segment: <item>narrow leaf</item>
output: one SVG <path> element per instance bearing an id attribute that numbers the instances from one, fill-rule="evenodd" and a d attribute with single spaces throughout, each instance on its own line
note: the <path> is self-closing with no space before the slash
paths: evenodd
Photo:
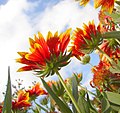
<path id="1" fill-rule="evenodd" d="M 44 86 L 50 95 L 54 100 L 59 107 L 62 113 L 72 113 L 72 112 L 68 106 L 61 101 L 51 89 L 43 79 L 41 77 L 41 80 Z"/>
<path id="2" fill-rule="evenodd" d="M 75 97 L 76 103 L 78 100 L 78 88 L 77 81 L 75 76 L 73 76 L 72 79 L 72 92 L 74 99 Z M 77 113 L 77 111 L 74 105 L 72 103 L 73 112 L 76 113 Z"/>
<path id="3" fill-rule="evenodd" d="M 103 98 L 101 101 L 102 103 L 102 113 L 107 113 L 107 111 L 110 107 L 110 104 L 108 100 L 104 97 Z"/>
<path id="4" fill-rule="evenodd" d="M 112 109 L 118 112 L 120 109 L 120 105 L 115 105 L 117 104 L 110 103 Z"/>
<path id="5" fill-rule="evenodd" d="M 12 104 L 12 95 L 11 86 L 10 73 L 10 67 L 8 67 L 8 80 L 6 92 L 4 102 L 2 113 L 10 113 L 11 112 Z"/>
<path id="6" fill-rule="evenodd" d="M 89 108 L 88 103 L 83 96 L 80 95 L 78 100 L 78 104 L 80 108 L 81 112 L 82 113 L 90 113 L 90 109 Z"/>
<path id="7" fill-rule="evenodd" d="M 89 98 L 88 92 L 87 94 L 87 99 L 88 105 L 89 107 L 92 112 L 93 113 L 97 113 L 97 111 L 94 106 L 91 102 Z"/>

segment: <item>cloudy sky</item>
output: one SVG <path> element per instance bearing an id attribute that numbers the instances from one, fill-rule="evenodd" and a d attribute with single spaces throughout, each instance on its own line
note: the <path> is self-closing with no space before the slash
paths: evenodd
<path id="1" fill-rule="evenodd" d="M 85 7 L 83 7 L 79 6 L 79 3 L 74 1 L 75 0 L 0 0 L 0 90 L 0 101 L 1 101 L 3 97 L 2 92 L 5 91 L 7 80 L 7 70 L 9 65 L 11 69 L 11 74 L 12 84 L 15 84 L 15 80 L 19 78 L 23 80 L 24 80 L 24 85 L 31 85 L 32 81 L 37 80 L 35 81 L 39 81 L 39 79 L 31 72 L 23 72 L 19 73 L 15 71 L 22 66 L 21 65 L 16 63 L 15 59 L 19 57 L 17 53 L 19 51 L 28 51 L 29 47 L 28 38 L 31 37 L 39 31 L 46 37 L 47 32 L 50 31 L 54 32 L 57 31 L 60 33 L 68 28 L 72 28 L 73 30 L 77 27 L 81 28 L 83 23 L 88 23 L 88 21 L 93 20 L 94 20 L 97 25 L 98 21 L 98 11 L 94 9 L 92 5 L 90 4 L 89 4 Z M 72 74 L 72 72 L 80 72 L 85 71 L 84 79 L 84 84 L 88 85 L 88 78 L 91 78 L 90 67 L 91 66 L 81 66 L 79 61 L 73 58 L 72 62 L 66 67 L 62 70 L 61 69 L 61 73 L 64 77 Z M 98 58 L 97 56 L 93 54 L 93 59 L 90 61 L 97 64 Z"/>

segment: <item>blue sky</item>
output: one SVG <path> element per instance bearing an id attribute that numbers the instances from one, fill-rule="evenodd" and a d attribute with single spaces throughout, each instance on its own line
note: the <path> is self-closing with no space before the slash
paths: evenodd
<path id="1" fill-rule="evenodd" d="M 11 74 L 12 84 L 15 84 L 15 80 L 19 78 L 20 78 L 24 81 L 23 85 L 27 86 L 31 85 L 33 80 L 39 81 L 39 79 L 38 78 L 34 76 L 32 72 L 23 72 L 19 73 L 15 71 L 23 65 L 20 64 L 16 64 L 15 59 L 19 57 L 17 53 L 19 51 L 29 51 L 29 47 L 28 38 L 34 36 L 39 31 L 46 37 L 48 31 L 54 32 L 58 31 L 60 33 L 71 27 L 73 30 L 77 27 L 83 28 L 82 27 L 83 23 L 87 24 L 89 20 L 94 20 L 97 25 L 98 23 L 98 11 L 96 10 L 89 4 L 85 7 L 81 7 L 78 3 L 73 0 L 0 0 L 0 53 L 1 51 L 0 60 L 0 78 L 1 76 L 0 83 L 0 99 L 1 101 L 3 97 L 2 92 L 5 91 L 7 80 L 7 69 L 9 64 L 11 68 Z M 77 59 L 73 58 L 73 59 L 69 65 L 61 70 L 60 73 L 65 77 L 72 74 L 72 72 L 83 72 L 84 76 L 83 77 L 83 83 L 86 87 L 89 83 L 89 81 L 92 76 L 91 77 L 90 68 L 92 68 L 88 65 L 84 66 L 83 67 Z M 98 57 L 94 53 L 91 61 L 93 65 L 98 63 Z"/>

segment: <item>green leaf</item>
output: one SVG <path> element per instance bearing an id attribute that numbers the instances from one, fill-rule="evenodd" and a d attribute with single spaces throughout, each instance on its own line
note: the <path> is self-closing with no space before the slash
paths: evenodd
<path id="1" fill-rule="evenodd" d="M 109 113 L 107 112 L 110 108 L 110 104 L 108 100 L 106 99 L 108 98 L 103 97 L 101 101 L 102 103 L 101 102 L 102 109 L 102 113 Z"/>
<path id="2" fill-rule="evenodd" d="M 58 82 L 55 83 L 57 84 L 52 84 L 52 89 L 54 93 L 58 96 L 62 96 L 64 93 L 64 88 L 60 81 Z"/>
<path id="3" fill-rule="evenodd" d="M 120 105 L 115 105 L 117 104 L 110 103 L 111 108 L 116 111 L 119 111 L 120 109 Z"/>
<path id="4" fill-rule="evenodd" d="M 90 113 L 90 109 L 89 108 L 88 103 L 83 96 L 79 95 L 78 104 L 81 111 L 81 113 Z"/>
<path id="5" fill-rule="evenodd" d="M 120 31 L 113 31 L 109 32 L 104 32 L 106 33 L 102 34 L 102 37 L 107 39 L 111 38 L 115 38 L 113 39 L 117 38 L 120 39 Z"/>
<path id="6" fill-rule="evenodd" d="M 110 102 L 115 104 L 120 105 L 120 94 L 112 92 L 106 92 L 107 97 Z"/>
<path id="7" fill-rule="evenodd" d="M 119 113 L 120 113 L 120 108 L 118 112 Z"/>
<path id="8" fill-rule="evenodd" d="M 102 100 L 103 96 L 99 90 L 99 89 L 96 88 L 97 98 L 98 101 L 100 102 Z"/>
<path id="9" fill-rule="evenodd" d="M 72 79 L 72 92 L 74 99 L 75 97 L 76 103 L 78 100 L 78 86 L 77 81 L 75 76 L 73 76 Z M 72 103 L 73 112 L 76 113 L 77 113 L 77 111 L 74 105 Z"/>
<path id="10" fill-rule="evenodd" d="M 88 105 L 89 107 L 91 112 L 94 113 L 98 113 L 94 106 L 91 102 L 89 98 L 88 92 L 87 94 L 87 99 Z"/>
<path id="11" fill-rule="evenodd" d="M 12 104 L 12 94 L 11 85 L 10 72 L 10 67 L 8 67 L 8 80 L 6 92 L 4 102 L 2 113 L 10 113 L 11 112 Z"/>
<path id="12" fill-rule="evenodd" d="M 41 80 L 44 86 L 50 95 L 54 100 L 59 107 L 61 112 L 64 113 L 72 113 L 72 112 L 68 106 L 61 101 L 51 89 L 43 79 L 41 77 Z"/>

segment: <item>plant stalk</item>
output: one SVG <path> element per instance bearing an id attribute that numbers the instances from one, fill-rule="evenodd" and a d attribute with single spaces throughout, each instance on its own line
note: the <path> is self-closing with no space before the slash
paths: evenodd
<path id="1" fill-rule="evenodd" d="M 75 107 L 78 112 L 78 113 L 82 113 L 81 112 L 77 103 L 69 90 L 65 83 L 63 79 L 58 71 L 56 71 L 57 76 L 58 74 L 59 79 L 66 91 L 69 96 Z"/>

